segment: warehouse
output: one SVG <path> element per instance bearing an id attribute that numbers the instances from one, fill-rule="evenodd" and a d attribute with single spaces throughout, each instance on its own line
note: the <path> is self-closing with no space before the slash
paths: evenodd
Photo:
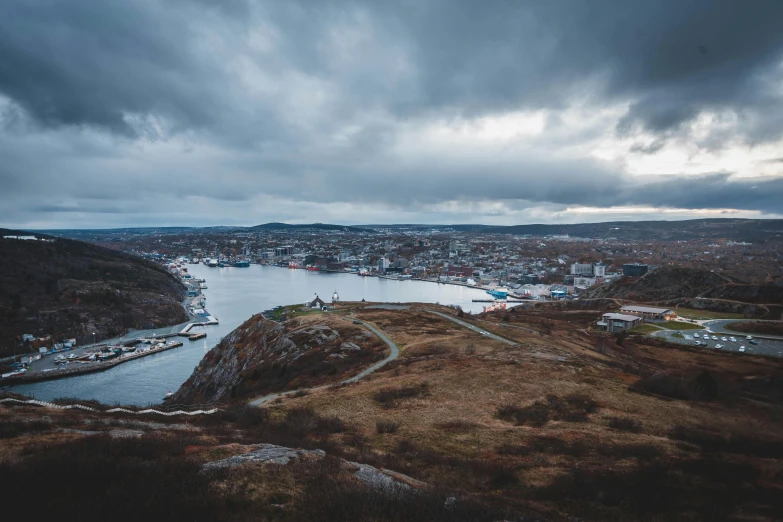
<path id="1" fill-rule="evenodd" d="M 625 314 L 632 314 L 642 318 L 647 321 L 660 321 L 669 320 L 677 317 L 676 312 L 670 309 L 632 305 L 628 305 L 626 306 L 622 306 L 620 311 Z"/>

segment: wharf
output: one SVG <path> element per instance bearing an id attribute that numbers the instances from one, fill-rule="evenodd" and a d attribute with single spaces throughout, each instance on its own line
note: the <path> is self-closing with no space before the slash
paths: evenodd
<path id="1" fill-rule="evenodd" d="M 522 303 L 529 302 L 529 300 L 515 300 L 511 299 L 505 300 L 483 299 L 473 299 L 472 302 L 483 303 L 495 303 L 499 302 L 514 303 Z"/>
<path id="2" fill-rule="evenodd" d="M 43 381 L 108 370 L 109 369 L 129 361 L 175 348 L 183 346 L 184 342 L 176 341 L 157 348 L 154 348 L 141 352 L 124 355 L 108 361 L 86 363 L 80 366 L 44 371 L 28 372 L 21 375 L 6 378 L 1 381 L 3 385 L 11 385 Z"/>

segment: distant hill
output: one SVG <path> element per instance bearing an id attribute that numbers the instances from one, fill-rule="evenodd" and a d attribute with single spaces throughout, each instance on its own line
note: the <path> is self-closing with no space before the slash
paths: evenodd
<path id="1" fill-rule="evenodd" d="M 275 222 L 248 227 L 232 226 L 197 227 L 142 227 L 111 229 L 68 229 L 35 231 L 58 236 L 84 240 L 94 240 L 98 237 L 159 234 L 168 235 L 192 233 L 252 232 L 297 230 L 330 231 L 374 234 L 380 230 L 426 232 L 430 231 L 496 234 L 507 234 L 521 236 L 544 236 L 565 235 L 588 238 L 614 238 L 624 240 L 681 240 L 721 238 L 739 241 L 760 242 L 774 239 L 783 240 L 783 220 L 722 219 L 718 218 L 677 221 L 627 221 L 573 224 L 537 224 L 504 226 L 473 224 L 430 225 L 426 224 L 400 224 L 342 225 L 318 223 L 306 224 L 291 224 Z"/>
<path id="2" fill-rule="evenodd" d="M 0 355 L 9 355 L 23 333 L 37 336 L 74 337 L 81 342 L 91 342 L 93 332 L 98 340 L 124 334 L 128 328 L 144 329 L 176 324 L 188 320 L 181 303 L 184 295 L 184 286 L 161 266 L 137 257 L 83 242 L 38 234 L 34 235 L 50 241 L 7 239 L 2 238 L 17 232 L 0 229 Z M 18 235 L 33 235 L 21 231 Z"/>
<path id="3" fill-rule="evenodd" d="M 703 238 L 722 238 L 757 242 L 775 237 L 783 238 L 783 220 L 719 219 L 701 219 L 677 221 L 628 221 L 573 224 L 537 224 L 502 226 L 470 224 L 436 225 L 410 224 L 380 225 L 359 225 L 365 228 L 382 228 L 396 230 L 430 230 L 540 236 L 563 235 L 590 238 L 644 239 L 665 240 L 683 240 Z"/>
<path id="4" fill-rule="evenodd" d="M 351 226 L 318 223 L 308 224 L 290 224 L 273 222 L 273 223 L 262 224 L 247 228 L 246 230 L 258 231 L 273 230 L 303 230 L 307 229 L 364 233 L 376 233 L 376 231 L 371 229 Z"/>
<path id="5" fill-rule="evenodd" d="M 639 278 L 625 277 L 608 284 L 594 287 L 582 293 L 580 297 L 588 299 L 605 298 L 619 299 L 629 303 L 657 303 L 668 306 L 678 306 L 723 312 L 742 313 L 749 317 L 779 318 L 783 307 L 783 286 L 775 284 L 749 284 L 727 276 L 705 270 L 666 265 Z"/>

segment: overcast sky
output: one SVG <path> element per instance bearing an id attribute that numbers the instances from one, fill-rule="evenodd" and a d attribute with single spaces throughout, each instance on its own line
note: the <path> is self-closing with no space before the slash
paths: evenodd
<path id="1" fill-rule="evenodd" d="M 135 0 L 130 2 L 11 0 L 0 4 L 0 225 L 24 228 L 89 228 L 178 225 L 252 225 L 272 221 L 342 223 L 467 223 L 512 224 L 713 217 L 783 217 L 783 1 L 670 0 L 510 1 L 351 1 Z"/>

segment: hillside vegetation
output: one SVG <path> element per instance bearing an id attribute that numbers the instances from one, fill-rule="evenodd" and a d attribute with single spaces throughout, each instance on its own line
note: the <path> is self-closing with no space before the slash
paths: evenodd
<path id="1" fill-rule="evenodd" d="M 657 303 L 668 306 L 683 306 L 689 308 L 729 313 L 738 313 L 748 317 L 775 319 L 779 318 L 783 307 L 783 286 L 775 283 L 763 284 L 748 284 L 725 275 L 705 270 L 666 265 L 638 278 L 632 277 L 625 277 L 608 284 L 592 288 L 583 293 L 581 297 L 586 299 L 607 298 L 619 299 L 627 302 L 650 303 Z"/>
<path id="2" fill-rule="evenodd" d="M 405 310 L 377 309 L 355 303 L 343 303 L 345 319 L 333 313 L 294 318 L 276 326 L 253 319 L 229 337 L 221 352 L 214 352 L 177 395 L 201 400 L 224 368 L 246 367 L 250 355 L 254 371 L 271 377 L 258 380 L 246 396 L 221 393 L 223 409 L 246 412 L 215 432 L 201 455 L 237 456 L 248 450 L 233 446 L 238 442 L 283 444 L 324 451 L 347 461 L 408 475 L 410 479 L 470 502 L 508 512 L 500 519 L 494 510 L 472 520 L 523 520 L 565 520 L 731 520 L 736 519 L 775 520 L 783 508 L 783 447 L 779 439 L 783 409 L 783 362 L 777 359 L 700 350 L 644 337 L 615 337 L 589 329 L 607 303 L 597 299 L 595 309 L 513 309 L 476 317 L 465 313 L 462 319 L 517 343 L 513 347 L 427 312 L 432 309 L 454 314 L 449 308 L 416 304 Z M 295 343 L 284 351 L 294 360 L 312 350 L 312 333 L 296 339 L 292 332 L 340 331 L 351 317 L 376 326 L 401 347 L 400 357 L 357 383 L 282 397 L 264 405 L 252 428 L 243 428 L 256 410 L 245 405 L 257 394 L 315 384 L 309 365 L 289 363 L 285 383 L 275 381 L 281 359 L 271 347 Z M 262 480 L 262 469 L 247 465 L 245 473 L 257 473 L 242 486 L 261 493 L 275 490 Z M 379 515 L 371 520 L 428 520 L 411 512 L 405 519 Z M 298 436 L 281 437 L 280 425 L 290 426 Z M 295 510 L 300 498 L 295 494 L 284 503 Z M 299 484 L 302 477 L 292 470 L 287 480 Z"/>
<path id="3" fill-rule="evenodd" d="M 73 337 L 82 342 L 92 341 L 94 331 L 98 340 L 123 334 L 130 328 L 145 329 L 176 324 L 187 320 L 187 315 L 181 305 L 184 295 L 184 286 L 163 267 L 137 257 L 77 241 L 58 238 L 51 241 L 0 239 L 0 352 L 6 355 L 11 353 L 22 334 L 29 333 L 39 337 L 51 335 L 55 338 Z"/>

